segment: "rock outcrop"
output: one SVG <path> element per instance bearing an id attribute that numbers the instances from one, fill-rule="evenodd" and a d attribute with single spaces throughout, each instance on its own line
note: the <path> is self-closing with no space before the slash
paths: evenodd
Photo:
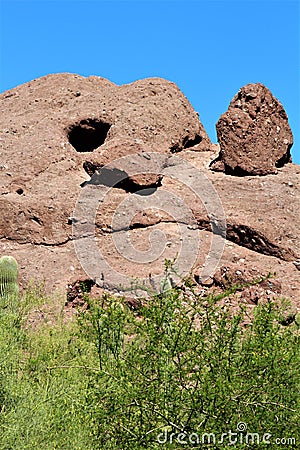
<path id="1" fill-rule="evenodd" d="M 212 144 L 190 103 L 174 84 L 160 79 L 143 80 L 124 86 L 117 86 L 107 80 L 97 77 L 84 78 L 76 75 L 62 74 L 47 76 L 3 93 L 0 97 L 1 142 L 0 159 L 0 254 L 15 256 L 19 264 L 21 286 L 25 287 L 29 280 L 44 280 L 48 292 L 57 290 L 65 294 L 68 286 L 79 287 L 78 280 L 90 280 L 83 268 L 77 244 L 80 240 L 76 234 L 76 226 L 80 223 L 87 236 L 91 235 L 111 270 L 123 274 L 125 278 L 149 279 L 150 286 L 157 274 L 163 273 L 165 259 L 175 259 L 187 240 L 190 246 L 182 260 L 195 256 L 192 269 L 201 284 L 220 288 L 224 273 L 242 272 L 247 283 L 252 273 L 257 277 L 276 272 L 276 281 L 270 281 L 259 295 L 285 296 L 295 304 L 300 304 L 300 273 L 294 262 L 300 261 L 299 219 L 300 201 L 300 166 L 287 163 L 292 140 L 284 110 L 262 85 L 242 89 L 234 102 L 241 107 L 230 107 L 229 118 L 235 113 L 243 120 L 234 125 L 249 144 L 247 159 L 237 160 L 238 142 L 232 140 L 232 154 L 228 146 L 222 148 L 223 137 L 237 136 L 229 123 L 227 131 L 220 125 L 218 130 L 221 147 Z M 215 237 L 224 238 L 224 230 L 217 224 L 226 221 L 226 241 L 221 249 L 218 270 L 210 283 L 200 277 L 208 254 L 216 251 L 212 244 Z M 209 165 L 219 154 L 225 173 L 212 171 Z M 84 199 L 89 218 L 80 222 L 77 216 Z M 90 290 L 106 284 L 106 273 L 97 280 L 91 279 Z M 94 258 L 83 236 L 83 248 L 87 263 Z M 262 153 L 262 142 L 272 154 L 272 160 Z M 246 177 L 229 177 L 238 168 Z M 261 138 L 249 138 L 255 130 Z M 131 257 L 134 249 L 140 260 Z M 92 232 L 89 221 L 91 216 L 94 221 Z M 198 245 L 191 246 L 198 235 Z M 257 295 L 251 291 L 251 301 Z M 132 156 L 139 153 L 140 161 Z M 130 208 L 134 213 L 128 220 Z"/>
<path id="2" fill-rule="evenodd" d="M 285 164 L 290 161 L 290 152 L 293 142 L 293 138 L 285 110 L 281 104 L 264 85 L 258 83 L 247 85 L 241 88 L 230 104 L 228 109 L 220 118 L 216 126 L 218 139 L 220 146 L 220 153 L 217 159 L 212 163 L 212 169 L 223 171 L 228 174 L 241 176 L 246 175 L 264 175 L 274 173 Z"/>

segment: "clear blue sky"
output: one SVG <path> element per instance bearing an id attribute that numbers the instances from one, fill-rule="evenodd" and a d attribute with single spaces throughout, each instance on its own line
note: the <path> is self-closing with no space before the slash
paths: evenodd
<path id="1" fill-rule="evenodd" d="M 86 76 L 93 75 L 103 76 L 118 84 L 128 83 L 144 77 L 163 77 L 177 83 L 200 115 L 201 120 L 212 140 L 216 143 L 215 124 L 239 88 L 250 82 L 263 82 L 282 103 L 288 114 L 295 141 L 292 151 L 294 161 L 300 164 L 300 83 L 299 64 L 300 24 L 299 1 L 285 0 L 187 1 L 125 1 L 28 1 L 0 0 L 1 14 L 1 28 L 0 92 L 46 74 L 58 72 L 71 72 Z"/>

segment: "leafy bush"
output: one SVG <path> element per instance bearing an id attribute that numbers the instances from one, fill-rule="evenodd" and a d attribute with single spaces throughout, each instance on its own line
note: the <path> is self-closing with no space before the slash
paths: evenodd
<path id="1" fill-rule="evenodd" d="M 240 313 L 229 319 L 227 310 L 216 306 L 213 297 L 204 303 L 196 295 L 189 302 L 183 301 L 178 291 L 174 290 L 166 296 L 156 296 L 141 311 L 142 319 L 136 318 L 128 311 L 124 314 L 123 305 L 115 306 L 115 300 L 107 298 L 106 307 L 91 302 L 89 313 L 84 316 L 85 336 L 93 342 L 98 351 L 100 370 L 91 376 L 92 388 L 87 399 L 97 438 L 101 448 L 159 448 L 157 440 L 159 434 L 196 433 L 200 436 L 207 432 L 220 437 L 225 431 L 235 430 L 240 422 L 246 423 L 249 432 L 263 434 L 269 433 L 275 436 L 296 436 L 298 429 L 297 401 L 299 389 L 299 349 L 298 334 L 293 327 L 281 327 L 276 320 L 281 311 L 271 302 L 257 307 L 252 325 L 246 331 L 240 326 L 246 312 L 241 309 Z M 103 337 L 115 336 L 117 329 L 117 336 L 124 335 L 122 351 L 100 352 Z M 175 441 L 173 447 L 170 443 L 169 448 L 178 448 Z"/>
<path id="2" fill-rule="evenodd" d="M 201 298 L 191 291 L 186 295 L 176 288 L 167 293 L 155 296 L 136 313 L 127 308 L 123 300 L 106 295 L 98 300 L 87 298 L 89 308 L 80 314 L 77 321 L 65 323 L 58 320 L 55 325 L 42 325 L 37 330 L 24 329 L 21 304 L 11 316 L 0 310 L 0 448 L 7 449 L 116 449 L 205 448 L 215 435 L 214 449 L 239 448 L 256 448 L 254 444 L 245 443 L 246 433 L 257 433 L 261 439 L 267 432 L 274 438 L 293 438 L 297 442 L 289 448 L 297 448 L 299 416 L 297 409 L 299 386 L 299 328 L 296 323 L 285 327 L 279 324 L 282 307 L 268 301 L 256 307 L 252 323 L 246 328 L 241 325 L 246 313 L 243 308 L 232 317 L 227 309 L 217 305 L 215 297 Z M 239 441 L 232 445 L 226 439 L 220 444 L 221 433 L 238 432 Z"/>

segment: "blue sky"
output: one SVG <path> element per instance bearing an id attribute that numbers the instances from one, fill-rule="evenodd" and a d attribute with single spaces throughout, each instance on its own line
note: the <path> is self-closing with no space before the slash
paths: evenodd
<path id="1" fill-rule="evenodd" d="M 294 161 L 300 164 L 300 76 L 299 72 L 300 44 L 300 0 L 257 0 L 163 1 L 126 1 L 84 1 L 80 0 L 52 1 L 11 1 L 0 0 L 0 92 L 47 74 L 58 72 L 71 72 L 86 76 L 93 75 L 103 76 L 118 84 L 128 83 L 141 78 L 157 76 L 176 82 L 200 115 L 201 120 L 212 141 L 216 142 L 215 124 L 239 88 L 250 82 L 263 82 L 282 103 L 288 114 L 295 141 L 292 151 Z"/>

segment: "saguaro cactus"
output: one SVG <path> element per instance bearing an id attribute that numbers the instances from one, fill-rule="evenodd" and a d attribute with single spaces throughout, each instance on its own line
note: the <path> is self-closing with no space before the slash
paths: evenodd
<path id="1" fill-rule="evenodd" d="M 0 298 L 2 306 L 15 300 L 17 300 L 18 296 L 19 289 L 18 284 L 18 265 L 16 260 L 11 256 L 4 256 L 0 258 Z"/>

